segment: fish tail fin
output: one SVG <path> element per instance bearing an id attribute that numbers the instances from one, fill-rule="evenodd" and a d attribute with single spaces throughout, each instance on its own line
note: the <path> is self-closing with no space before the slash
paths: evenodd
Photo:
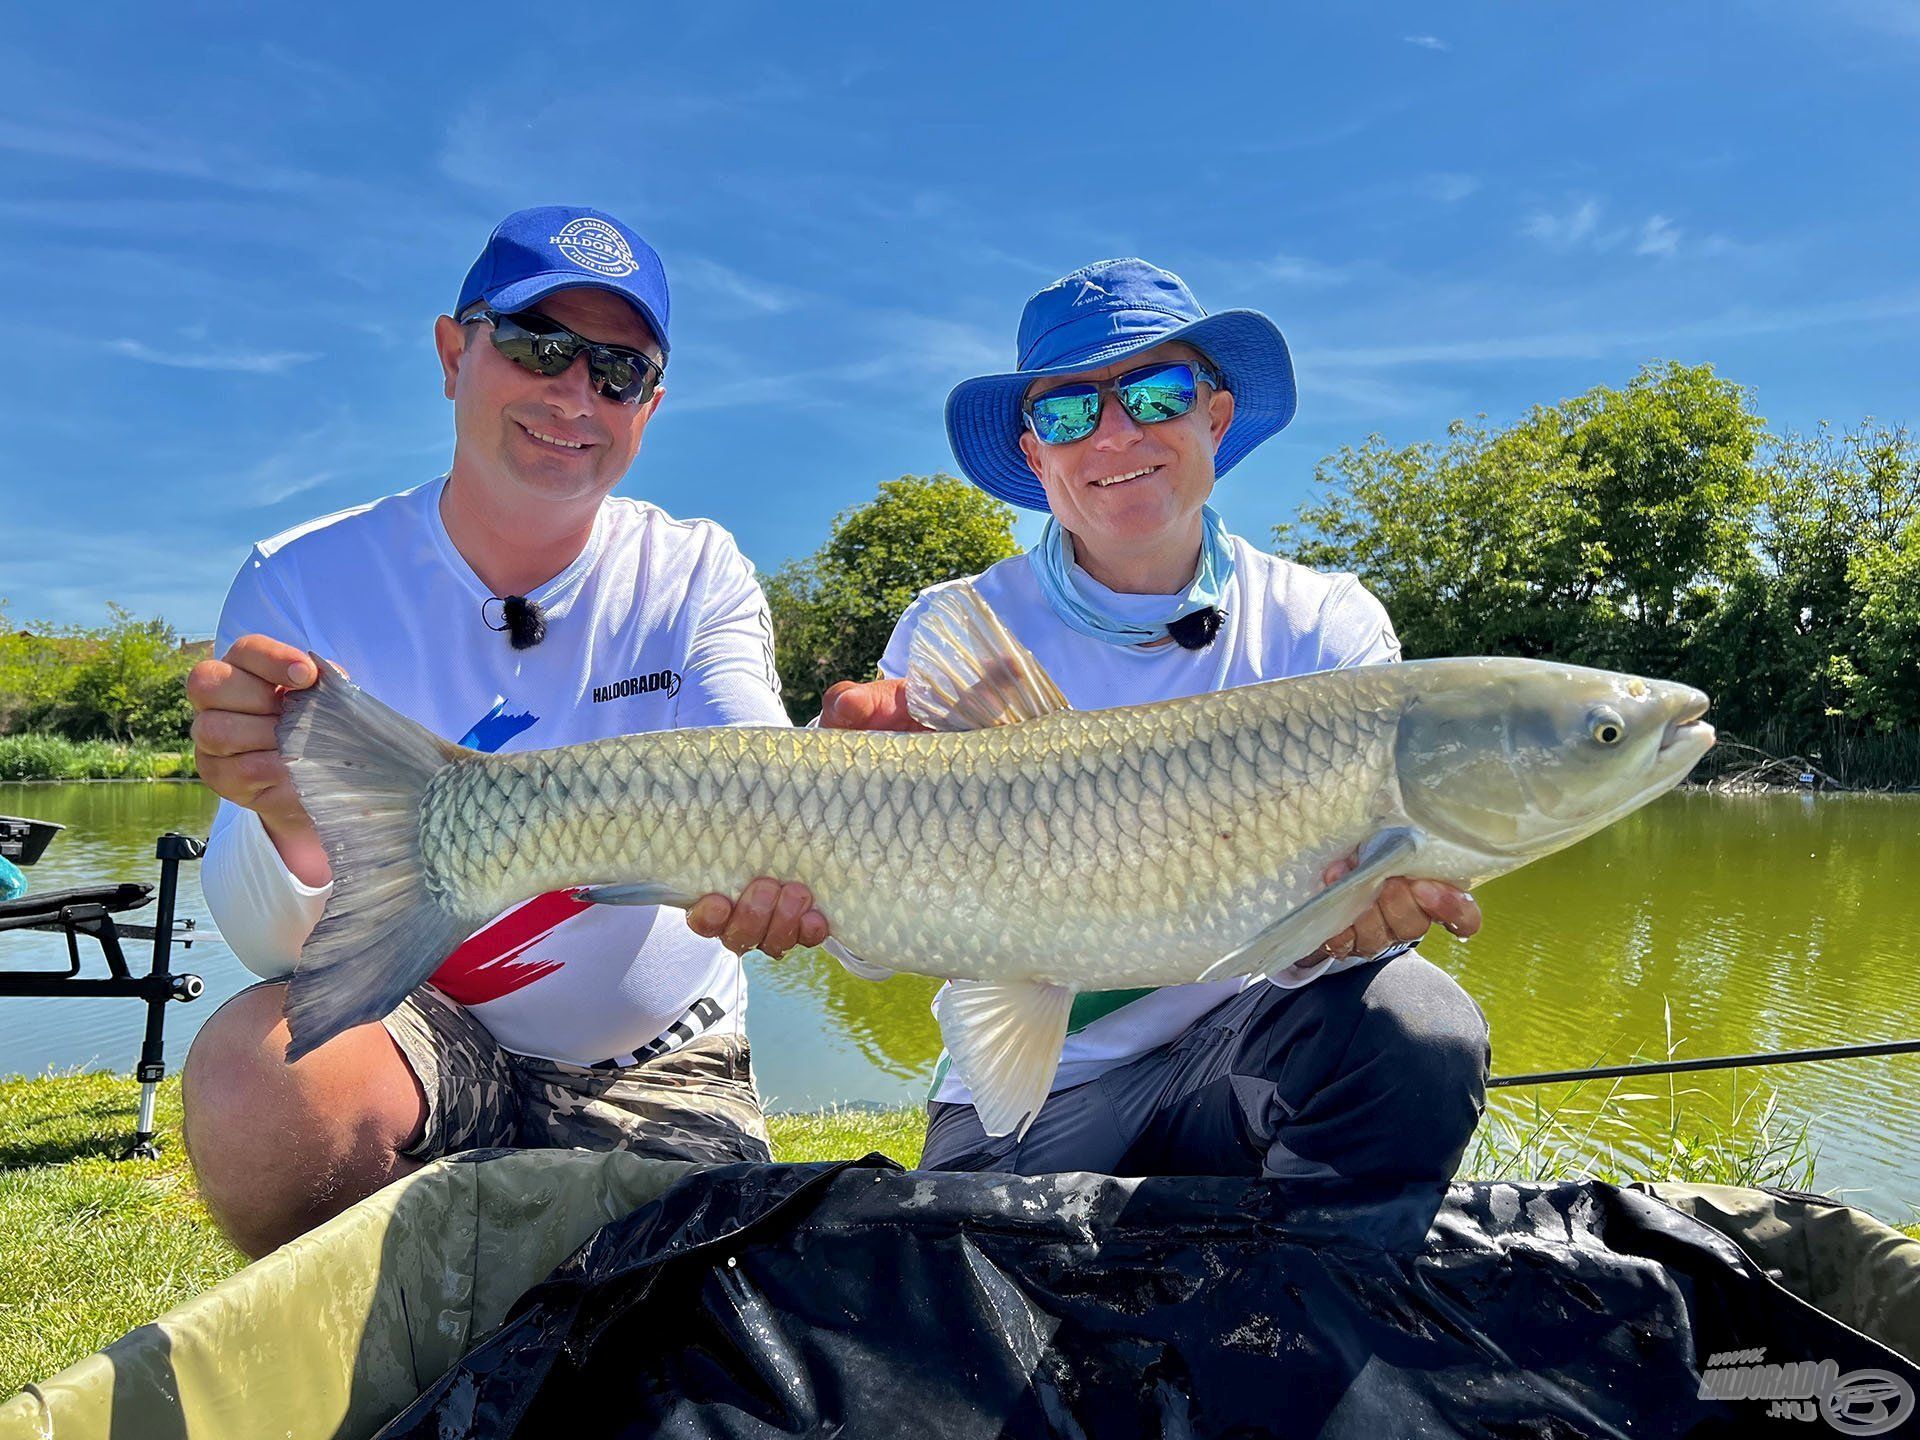
<path id="1" fill-rule="evenodd" d="M 303 946 L 284 1007 L 292 1036 L 286 1060 L 297 1060 L 348 1028 L 385 1017 L 475 927 L 440 904 L 429 887 L 421 850 L 420 811 L 429 782 L 449 764 L 474 753 L 448 743 L 353 685 L 337 666 L 313 654 L 318 679 L 307 689 L 288 692 L 277 728 L 278 743 L 304 807 L 313 821 L 333 866 L 333 887 L 321 919 Z"/>

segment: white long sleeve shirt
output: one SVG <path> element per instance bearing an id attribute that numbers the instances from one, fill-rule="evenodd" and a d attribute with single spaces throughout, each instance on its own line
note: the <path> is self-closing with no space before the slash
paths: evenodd
<path id="1" fill-rule="evenodd" d="M 518 652 L 498 630 L 500 607 L 451 542 L 438 509 L 445 479 L 298 526 L 254 547 L 229 591 L 217 631 L 220 654 L 246 633 L 261 633 L 314 651 L 342 665 L 357 685 L 447 739 L 486 751 L 523 750 L 688 726 L 788 724 L 779 700 L 768 604 L 728 532 L 708 520 L 681 521 L 632 498 L 605 500 L 581 557 L 531 595 L 548 616 L 545 640 Z M 746 1000 L 742 963 L 716 941 L 694 935 L 677 909 L 583 905 L 559 890 L 515 907 L 476 932 L 433 974 L 432 984 L 469 1007 L 509 1051 L 585 1065 L 630 1061 L 703 1032 L 743 1032 Z M 292 876 L 253 812 L 221 802 L 200 874 L 209 910 L 234 953 L 255 973 L 274 979 L 289 973 L 329 894 Z"/>

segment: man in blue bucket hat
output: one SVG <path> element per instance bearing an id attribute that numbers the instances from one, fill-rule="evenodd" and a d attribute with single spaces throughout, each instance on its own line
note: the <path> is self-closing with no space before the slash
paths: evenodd
<path id="1" fill-rule="evenodd" d="M 1217 477 L 1290 422 L 1297 402 L 1289 349 L 1273 321 L 1250 309 L 1205 313 L 1181 278 L 1136 258 L 1087 265 L 1038 292 L 1022 313 L 1015 369 L 961 382 L 946 402 L 947 433 L 962 471 L 991 495 L 1050 515 L 1039 545 L 970 581 L 1079 709 L 1152 702 L 1323 669 L 1398 660 L 1399 646 L 1384 608 L 1349 574 L 1321 574 L 1267 553 L 1231 533 L 1208 502 Z M 1482 1110 L 1489 1052 L 1486 1020 L 1458 984 L 1410 950 L 1433 922 L 1468 936 L 1481 924 L 1472 897 L 1436 881 L 1391 880 L 1371 913 L 1276 977 L 1080 995 L 1075 1001 L 1054 1089 L 1023 1137 L 986 1135 L 964 1083 L 943 1058 L 934 1076 L 923 1167 L 1041 1172 L 1233 1174 L 1377 1180 L 1443 1180 L 1456 1170 Z M 902 681 L 913 636 L 936 585 L 907 609 L 880 663 L 881 681 L 830 689 L 821 724 L 851 728 L 911 728 Z M 1179 885 L 1181 856 L 1167 856 L 1167 884 Z"/>

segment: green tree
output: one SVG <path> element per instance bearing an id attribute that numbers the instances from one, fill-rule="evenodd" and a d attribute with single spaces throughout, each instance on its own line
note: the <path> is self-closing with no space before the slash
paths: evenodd
<path id="1" fill-rule="evenodd" d="M 1689 367 L 1671 362 L 1646 366 L 1622 392 L 1601 387 L 1561 406 L 1590 524 L 1609 558 L 1606 584 L 1620 619 L 1611 638 L 1614 664 L 1651 673 L 1672 673 L 1684 667 L 1690 634 L 1715 608 L 1719 592 L 1749 565 L 1753 521 L 1762 490 L 1753 464 L 1765 423 L 1751 411 L 1751 392 L 1714 375 L 1710 366 Z"/>
<path id="2" fill-rule="evenodd" d="M 63 730 L 74 739 L 105 738 L 131 742 L 176 743 L 186 737 L 193 715 L 185 690 L 185 676 L 192 663 L 181 652 L 178 635 L 162 618 L 139 620 L 121 606 L 109 602 L 110 623 L 90 636 L 81 648 L 63 700 Z"/>
<path id="3" fill-rule="evenodd" d="M 192 719 L 184 681 L 193 659 L 181 650 L 178 634 L 163 619 L 138 619 L 122 606 L 109 603 L 109 622 L 103 627 L 45 626 L 17 629 L 0 604 L 0 733 L 55 733 L 76 740 L 103 739 L 173 745 L 185 740 Z"/>
<path id="4" fill-rule="evenodd" d="M 1326 459 L 1316 471 L 1317 497 L 1302 508 L 1298 525 L 1276 526 L 1275 542 L 1308 565 L 1356 571 L 1387 605 L 1410 655 L 1493 653 L 1544 656 L 1672 674 L 1685 670 L 1689 636 L 1714 613 L 1719 595 L 1752 566 L 1748 542 L 1759 489 L 1751 461 L 1762 431 L 1746 391 L 1701 366 L 1648 365 L 1622 390 L 1601 387 L 1552 407 L 1537 407 L 1504 431 L 1455 421 L 1445 443 L 1392 448 L 1377 436 Z"/>
<path id="5" fill-rule="evenodd" d="M 1861 599 L 1862 634 L 1858 675 L 1847 679 L 1850 712 L 1878 730 L 1920 729 L 1920 520 L 1910 521 L 1893 543 L 1867 550 L 1851 563 L 1850 576 Z"/>
<path id="6" fill-rule="evenodd" d="M 1275 543 L 1308 566 L 1358 572 L 1387 604 L 1409 656 L 1493 653 L 1539 656 L 1566 652 L 1591 626 L 1607 557 L 1577 511 L 1578 486 L 1554 417 L 1538 410 L 1510 431 L 1498 433 L 1456 420 L 1445 443 L 1392 447 L 1376 435 L 1321 462 L 1314 477 L 1323 497 L 1301 508 L 1301 524 L 1275 526 Z"/>
<path id="7" fill-rule="evenodd" d="M 882 483 L 875 499 L 839 514 L 826 543 L 810 557 L 789 562 L 765 582 L 773 616 L 784 699 L 791 717 L 802 723 L 817 714 L 825 688 L 840 679 L 871 679 L 896 621 L 921 590 L 940 581 L 975 573 L 1018 552 L 1012 533 L 1014 511 L 962 479 L 940 473 L 930 477 L 905 476 Z"/>
<path id="8" fill-rule="evenodd" d="M 1911 723 L 1920 696 L 1898 677 L 1911 674 L 1910 652 L 1902 652 L 1907 564 L 1920 514 L 1920 444 L 1904 429 L 1867 421 L 1842 434 L 1823 424 L 1812 436 L 1790 434 L 1771 443 L 1761 468 L 1763 499 L 1747 573 L 1732 585 L 1700 638 L 1698 671 L 1730 728 L 1745 734 L 1769 723 L 1785 727 L 1785 743 L 1809 748 L 1834 729 L 1854 733 Z"/>

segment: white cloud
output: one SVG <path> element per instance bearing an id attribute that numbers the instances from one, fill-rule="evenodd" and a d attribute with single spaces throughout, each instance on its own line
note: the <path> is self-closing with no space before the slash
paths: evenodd
<path id="1" fill-rule="evenodd" d="M 1670 256 L 1677 251 L 1680 232 L 1666 216 L 1655 214 L 1645 222 L 1635 253 L 1641 255 Z"/>
<path id="2" fill-rule="evenodd" d="M 1523 224 L 1523 234 L 1556 250 L 1585 249 L 1603 253 L 1631 245 L 1633 255 L 1645 257 L 1670 257 L 1678 253 L 1683 232 L 1670 217 L 1656 212 L 1640 222 L 1606 223 L 1606 205 L 1595 197 L 1584 197 L 1564 211 L 1535 211 Z M 1689 253 L 1699 248 L 1690 244 Z"/>
<path id="3" fill-rule="evenodd" d="M 931 385 L 943 390 L 965 375 L 997 372 L 1010 367 L 1011 345 L 977 326 L 925 313 L 877 308 L 850 315 L 860 334 L 847 347 L 864 358 L 784 372 L 762 366 L 736 355 L 683 376 L 672 402 L 676 414 L 728 408 L 747 402 L 764 407 L 803 405 L 813 411 L 864 403 L 864 397 L 874 391 L 911 395 L 922 401 Z"/>
<path id="4" fill-rule="evenodd" d="M 699 255 L 682 255 L 673 260 L 671 279 L 677 285 L 683 281 L 695 289 L 733 300 L 762 313 L 780 313 L 790 310 L 807 298 L 803 291 L 746 275 L 720 263 Z"/>
<path id="5" fill-rule="evenodd" d="M 1457 172 L 1437 172 L 1423 177 L 1419 183 L 1421 192 L 1433 199 L 1450 204 L 1457 203 L 1471 196 L 1483 187 L 1484 182 L 1476 176 Z"/>
<path id="6" fill-rule="evenodd" d="M 1908 0 L 1844 0 L 1833 8 L 1835 12 L 1879 33 L 1909 40 L 1920 40 L 1920 7 Z"/>
<path id="7" fill-rule="evenodd" d="M 1450 44 L 1436 36 L 1429 34 L 1403 35 L 1403 42 L 1413 46 L 1438 52 L 1444 52 L 1450 50 Z"/>
<path id="8" fill-rule="evenodd" d="M 292 367 L 318 358 L 317 353 L 284 351 L 258 352 L 236 351 L 218 352 L 195 348 L 175 351 L 156 349 L 141 341 L 129 338 L 120 338 L 106 342 L 105 348 L 114 353 L 148 363 L 182 369 L 257 374 L 279 374 Z"/>
<path id="9" fill-rule="evenodd" d="M 1345 283 L 1349 277 L 1348 273 L 1340 268 L 1303 257 L 1281 254 L 1274 257 L 1261 267 L 1268 276 L 1285 283 L 1316 288 L 1330 287 Z"/>
<path id="10" fill-rule="evenodd" d="M 338 411 L 324 423 L 288 435 L 246 469 L 207 487 L 241 509 L 266 508 L 339 480 L 362 486 L 370 472 L 386 477 L 398 461 L 442 463 L 450 448 L 450 438 L 431 434 L 431 426 L 423 426 L 420 439 L 408 439 L 350 424 L 347 411 Z"/>
<path id="11" fill-rule="evenodd" d="M 1693 320 L 1668 320 L 1642 327 L 1615 329 L 1570 329 L 1529 334 L 1345 348 L 1333 347 L 1315 352 L 1316 364 L 1356 371 L 1436 364 L 1592 358 L 1624 350 L 1718 341 L 1741 337 L 1794 333 L 1824 327 L 1865 325 L 1920 316 L 1920 290 L 1909 289 L 1874 297 L 1760 311 L 1737 307 Z"/>
<path id="12" fill-rule="evenodd" d="M 257 192 L 281 193 L 311 188 L 317 179 L 309 172 L 258 162 L 233 146 L 199 149 L 176 138 L 127 124 L 90 116 L 84 118 L 52 117 L 39 124 L 0 120 L 0 150 L 63 164 L 91 165 L 203 182 Z"/>
<path id="13" fill-rule="evenodd" d="M 1587 197 L 1569 211 L 1559 214 L 1543 211 L 1536 212 L 1529 217 L 1524 227 L 1524 233 L 1529 237 L 1557 247 L 1568 247 L 1592 240 L 1599 241 L 1603 249 L 1606 241 L 1597 234 L 1603 206 L 1596 200 Z"/>

